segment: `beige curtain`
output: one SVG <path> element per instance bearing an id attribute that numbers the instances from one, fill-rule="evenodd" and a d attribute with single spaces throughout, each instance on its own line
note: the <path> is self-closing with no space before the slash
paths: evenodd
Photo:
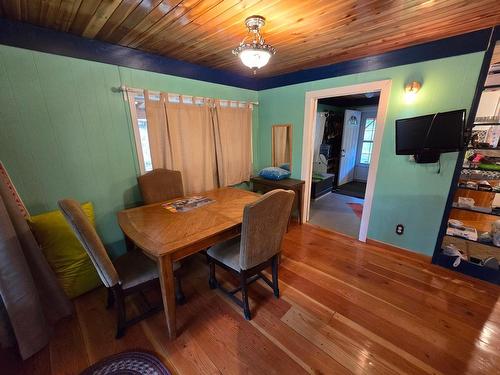
<path id="1" fill-rule="evenodd" d="M 0 332 L 0 343 L 1 347 L 8 346 L 15 340 L 22 358 L 27 358 L 34 354 L 48 344 L 51 331 L 51 325 L 61 318 L 72 313 L 72 305 L 57 282 L 54 274 L 47 263 L 30 230 L 8 185 L 4 179 L 0 179 L 0 294 L 3 305 L 3 317 L 8 319 L 8 322 L 2 321 Z"/>
<path id="2" fill-rule="evenodd" d="M 167 120 L 169 143 L 171 151 L 167 168 L 182 171 L 185 194 L 198 193 L 217 188 L 217 171 L 215 155 L 215 144 L 213 130 L 211 122 L 209 105 L 205 99 L 200 103 L 187 104 L 183 102 L 184 98 L 180 97 L 180 103 L 165 101 Z"/>
<path id="3" fill-rule="evenodd" d="M 153 168 L 163 168 L 172 169 L 171 164 L 171 159 L 172 159 L 169 141 L 165 103 L 168 99 L 166 95 L 162 94 L 157 98 L 151 98 L 148 91 L 144 91 L 145 108 L 148 132 L 148 137 Z"/>
<path id="4" fill-rule="evenodd" d="M 249 180 L 252 172 L 252 110 L 248 104 L 241 108 L 240 103 L 233 107 L 229 101 L 226 106 L 220 101 L 216 101 L 216 105 L 212 113 L 216 143 L 217 157 L 217 164 L 219 183 L 220 187 L 237 184 Z"/>
<path id="5" fill-rule="evenodd" d="M 237 101 L 237 106 L 231 106 L 231 102 L 224 102 L 228 105 L 223 105 L 221 101 L 216 101 L 214 106 L 209 99 L 173 96 L 163 93 L 152 98 L 146 89 L 144 93 L 146 114 L 148 126 L 148 137 L 153 168 L 163 168 L 181 171 L 183 179 L 185 194 L 201 193 L 219 187 L 237 184 L 250 179 L 252 168 L 252 111 L 248 103 L 243 106 Z"/>

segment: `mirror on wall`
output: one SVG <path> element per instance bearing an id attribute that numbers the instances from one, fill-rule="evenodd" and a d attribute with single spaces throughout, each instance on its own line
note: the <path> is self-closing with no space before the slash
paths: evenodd
<path id="1" fill-rule="evenodd" d="M 279 125 L 272 125 L 272 165 L 276 167 L 280 167 L 291 171 L 292 165 L 292 124 L 283 124 Z"/>

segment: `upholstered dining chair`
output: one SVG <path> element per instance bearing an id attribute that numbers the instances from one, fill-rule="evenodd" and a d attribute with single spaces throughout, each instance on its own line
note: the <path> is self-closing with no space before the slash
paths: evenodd
<path id="1" fill-rule="evenodd" d="M 108 291 L 108 299 L 107 308 L 113 307 L 115 300 L 117 304 L 117 325 L 116 338 L 122 337 L 127 327 L 161 310 L 163 305 L 151 306 L 147 300 L 143 292 L 159 285 L 157 266 L 155 262 L 137 250 L 130 251 L 119 257 L 112 263 L 99 236 L 81 208 L 79 202 L 71 199 L 64 199 L 57 202 L 63 215 L 90 258 L 101 280 Z M 128 321 L 126 314 L 125 297 L 139 292 L 149 309 Z M 176 299 L 179 304 L 185 300 L 181 288 L 180 275 L 177 271 L 180 267 L 179 263 L 174 263 L 174 272 L 176 283 Z"/>
<path id="2" fill-rule="evenodd" d="M 156 203 L 184 196 L 182 177 L 181 171 L 168 170 L 163 168 L 157 168 L 137 178 L 142 197 L 143 197 L 144 204 L 149 204 Z"/>
<path id="3" fill-rule="evenodd" d="M 286 230 L 291 212 L 295 193 L 290 190 L 277 189 L 266 193 L 258 200 L 244 207 L 241 236 L 214 246 L 207 250 L 209 265 L 209 284 L 211 289 L 219 288 L 243 309 L 245 319 L 250 320 L 251 316 L 248 299 L 248 285 L 260 278 L 273 289 L 275 297 L 279 299 L 278 274 L 279 256 L 282 240 Z M 227 290 L 218 283 L 215 276 L 215 264 L 229 271 L 240 279 L 240 286 L 232 290 Z M 267 267 L 272 268 L 272 282 L 261 273 Z M 234 294 L 241 290 L 242 300 L 238 299 Z"/>

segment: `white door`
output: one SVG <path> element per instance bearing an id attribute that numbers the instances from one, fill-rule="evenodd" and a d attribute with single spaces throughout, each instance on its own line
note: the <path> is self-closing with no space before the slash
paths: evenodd
<path id="1" fill-rule="evenodd" d="M 341 155 L 338 182 L 339 186 L 354 180 L 354 172 L 356 164 L 357 149 L 360 125 L 361 117 L 361 111 L 346 110 L 344 116 L 344 123 L 342 139 Z"/>

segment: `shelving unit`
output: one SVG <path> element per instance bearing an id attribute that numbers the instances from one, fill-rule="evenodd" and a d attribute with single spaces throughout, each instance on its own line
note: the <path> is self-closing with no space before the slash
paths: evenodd
<path id="1" fill-rule="evenodd" d="M 500 284 L 500 271 L 489 269 L 479 265 L 475 262 L 462 260 L 457 268 L 452 265 L 457 258 L 440 253 L 439 253 L 434 262 L 445 267 L 480 279 L 498 284 Z M 462 249 L 468 258 L 480 259 L 489 257 L 500 252 L 500 248 L 490 243 L 485 243 L 454 236 L 445 235 L 443 239 L 443 244 L 453 244 Z"/>
<path id="2" fill-rule="evenodd" d="M 475 167 L 462 167 L 462 170 L 473 170 L 487 172 L 496 172 L 500 174 L 500 170 L 495 169 L 491 169 Z"/>
<path id="3" fill-rule="evenodd" d="M 491 242 L 478 241 L 465 238 L 447 233 L 448 221 L 452 219 L 461 221 L 465 227 L 475 228 L 479 237 L 482 233 L 491 231 L 491 225 L 499 219 L 500 212 L 488 212 L 478 211 L 473 208 L 458 207 L 458 197 L 465 197 L 474 199 L 476 207 L 491 207 L 496 194 L 500 194 L 492 188 L 497 187 L 500 191 L 500 169 L 474 166 L 469 165 L 467 158 L 474 151 L 483 155 L 500 160 L 500 142 L 496 142 L 498 129 L 500 122 L 500 94 L 497 102 L 491 101 L 492 96 L 496 99 L 496 92 L 500 92 L 500 85 L 488 78 L 489 85 L 485 85 L 490 67 L 496 61 L 491 61 L 496 43 L 496 48 L 500 52 L 500 43 L 493 39 L 485 56 L 474 99 L 469 116 L 466 133 L 468 137 L 466 145 L 459 155 L 438 239 L 432 261 L 444 267 L 500 285 L 500 270 L 485 267 L 481 265 L 481 261 L 491 257 L 496 258 L 500 266 L 500 249 Z M 457 257 L 444 254 L 441 250 L 447 245 L 453 245 L 458 248 L 466 259 L 462 259 L 457 266 Z M 463 185 L 468 182 L 478 183 L 482 180 L 487 180 L 493 190 L 485 190 Z M 479 138 L 479 142 L 485 143 L 489 142 L 493 147 L 476 147 L 470 144 L 473 134 L 478 134 L 475 139 Z M 479 132 L 486 131 L 486 136 Z M 478 110 L 482 105 L 482 111 Z"/>
<path id="4" fill-rule="evenodd" d="M 493 151 L 500 150 L 500 148 L 495 148 L 479 147 L 475 147 L 469 146 L 468 145 L 467 150 L 482 150 Z"/>
<path id="5" fill-rule="evenodd" d="M 492 211 L 493 212 L 485 212 L 469 208 L 459 207 L 458 206 L 454 204 L 453 207 L 453 209 L 461 210 L 469 212 L 477 213 L 482 214 L 494 216 L 500 216 L 500 212 L 496 213 Z"/>
<path id="6" fill-rule="evenodd" d="M 479 233 L 489 231 L 492 222 L 496 221 L 500 214 L 500 212 L 488 212 L 477 210 L 473 208 L 459 207 L 457 202 L 459 197 L 474 198 L 478 207 L 490 207 L 495 196 L 496 192 L 487 190 L 467 188 L 457 186 L 454 192 L 454 197 L 449 216 L 449 219 L 454 219 L 462 221 L 466 227 L 474 227 Z M 492 186 L 500 186 L 500 171 L 476 167 L 462 166 L 459 184 L 470 180 L 478 181 L 478 178 L 469 178 L 472 176 L 463 176 L 462 171 L 471 171 L 486 172 L 496 177 L 496 179 L 490 180 Z M 500 261 L 500 250 L 492 244 L 465 239 L 463 240 L 474 242 L 486 246 L 491 246 L 495 248 L 494 252 L 487 255 L 496 257 Z M 500 158 L 500 148 L 487 148 L 491 155 Z M 477 126 L 474 122 L 472 129 Z M 476 257 L 478 254 L 469 254 Z M 468 155 L 464 154 L 464 159 Z M 471 147 L 466 148 L 471 150 Z M 481 126 L 485 126 L 483 123 Z"/>
<path id="7" fill-rule="evenodd" d="M 462 237 L 454 236 L 446 234 L 445 236 L 449 238 L 457 239 L 469 242 L 476 244 L 484 245 L 485 246 L 492 247 L 500 249 L 500 247 L 494 245 L 494 244 L 487 242 L 483 242 Z"/>
<path id="8" fill-rule="evenodd" d="M 471 188 L 460 186 L 458 186 L 458 189 L 474 191 L 479 191 L 492 194 L 499 193 L 500 193 L 500 191 L 487 190 L 483 190 L 475 188 Z"/>

